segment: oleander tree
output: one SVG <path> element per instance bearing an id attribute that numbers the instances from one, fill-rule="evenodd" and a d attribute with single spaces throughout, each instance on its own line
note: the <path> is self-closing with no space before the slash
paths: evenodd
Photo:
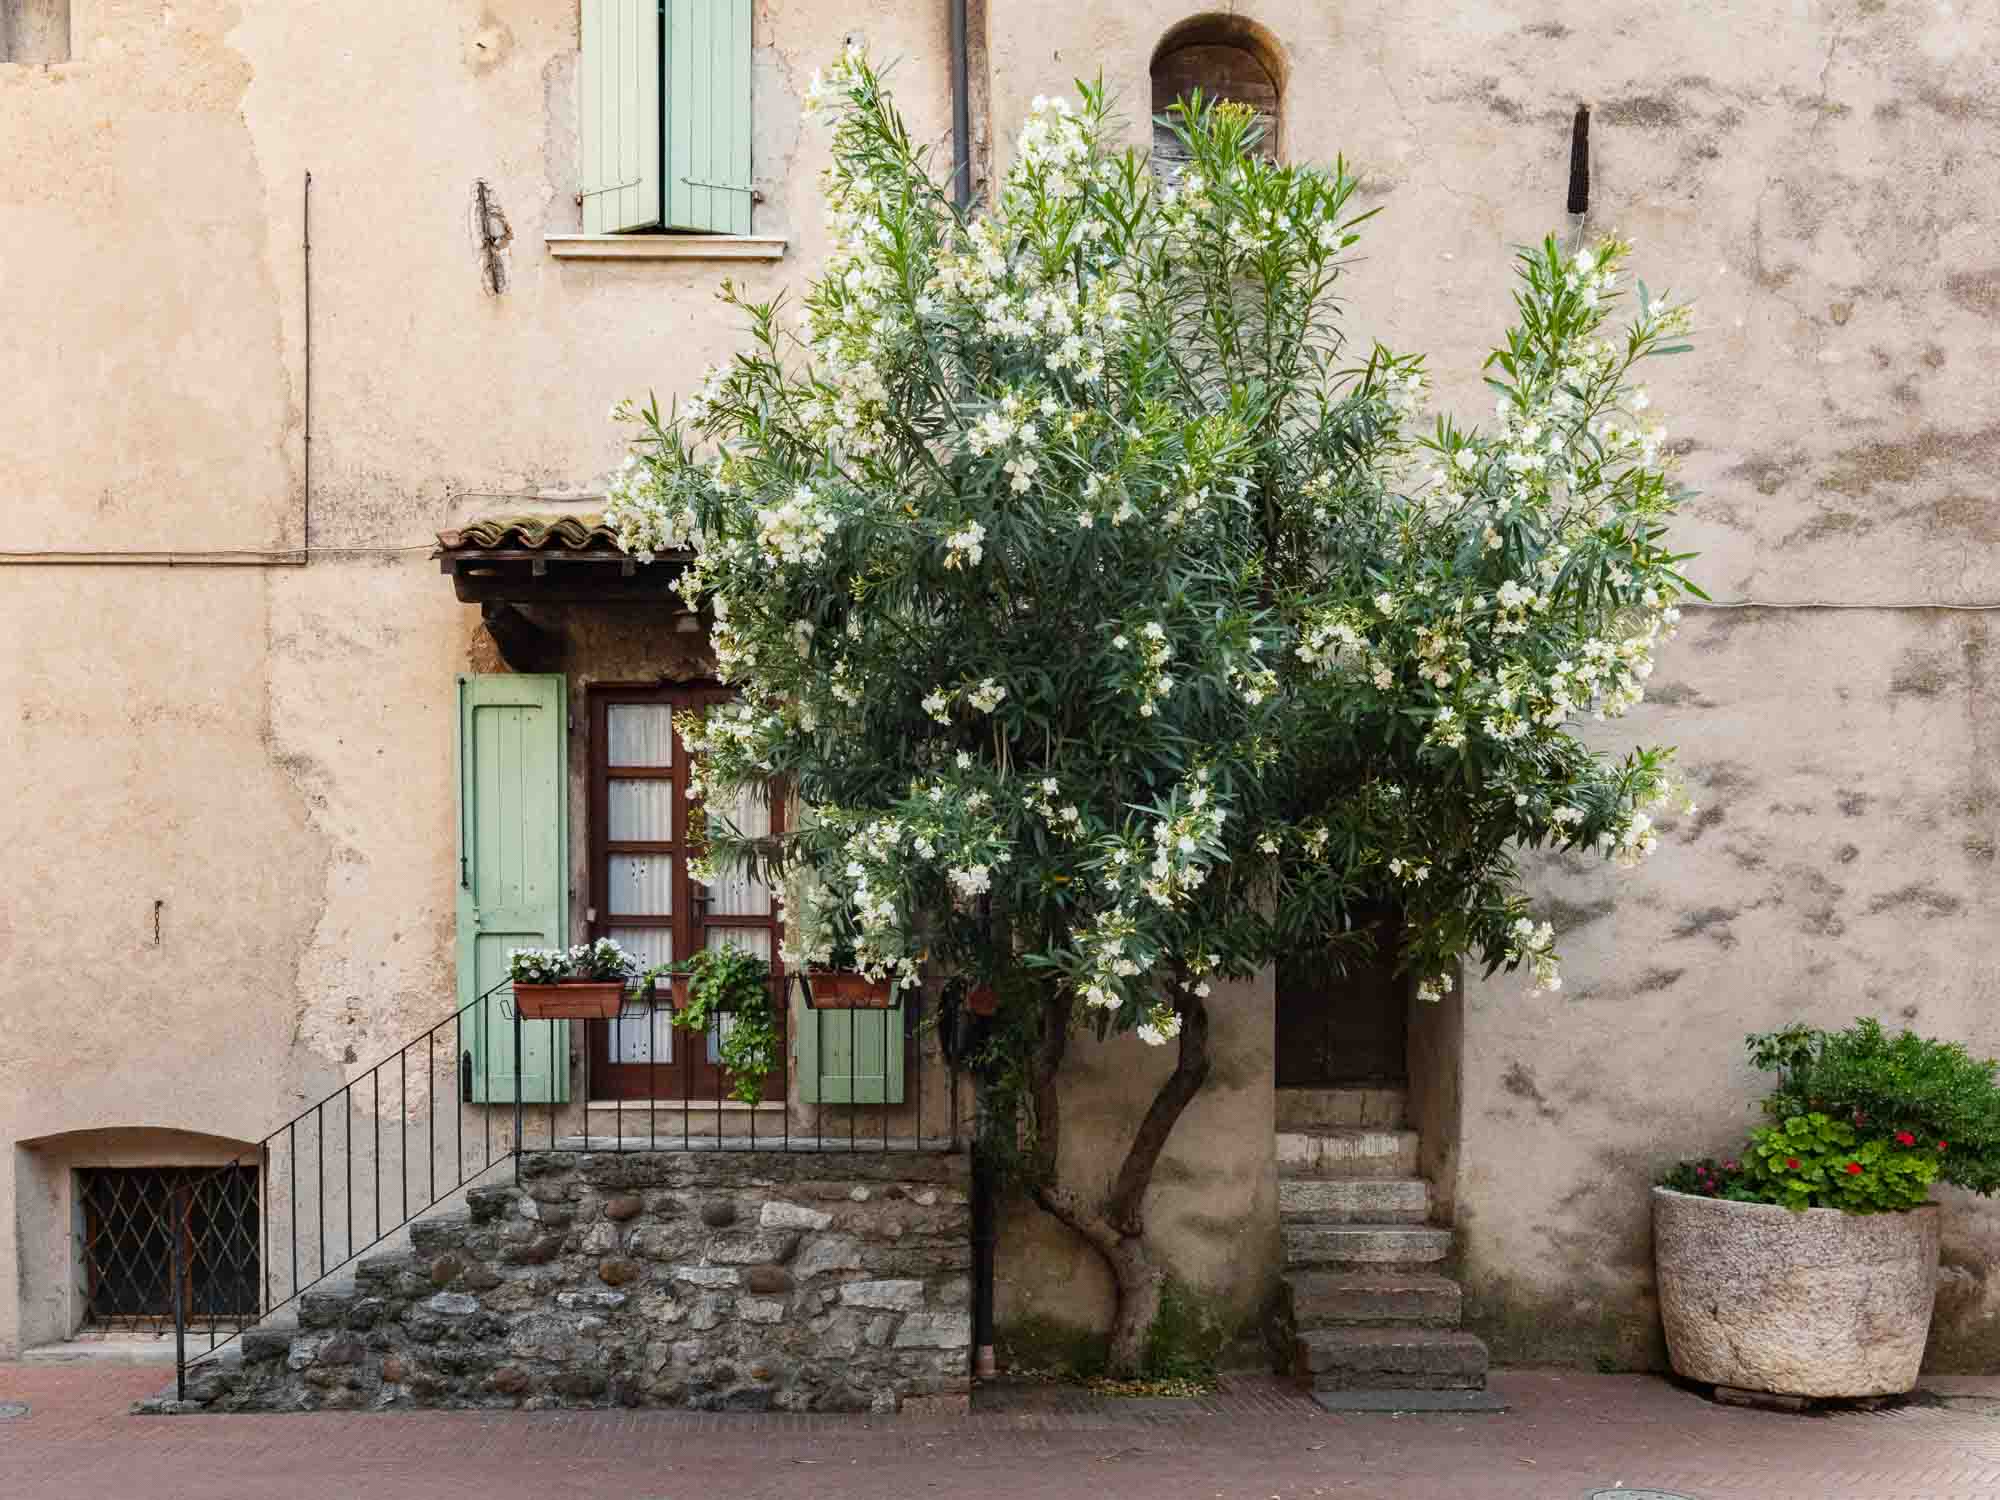
<path id="1" fill-rule="evenodd" d="M 1486 364 L 1495 418 L 1483 429 L 1426 418 L 1423 360 L 1344 335 L 1340 292 L 1363 221 L 1345 164 L 1277 166 L 1257 156 L 1250 112 L 1193 97 L 1170 115 L 1189 162 L 1171 186 L 1118 137 L 1101 88 L 1034 102 L 990 207 L 963 215 L 866 57 L 849 53 L 808 101 L 833 118 L 829 259 L 794 309 L 722 292 L 746 317 L 747 347 L 669 414 L 627 403 L 615 414 L 639 428 L 606 514 L 637 558 L 694 550 L 680 589 L 710 614 L 719 672 L 740 696 L 681 727 L 711 809 L 744 795 L 790 798 L 804 814 L 765 838 L 711 814 L 709 858 L 751 861 L 786 891 L 786 958 L 908 982 L 956 976 L 1000 991 L 1009 1107 L 993 1109 L 1037 1202 L 1100 1251 L 1118 1287 L 1111 1365 L 1136 1369 L 1159 1304 L 1164 1268 L 1145 1243 L 1144 1198 L 1164 1145 L 1209 1073 L 1211 1010 L 1281 956 L 1312 952 L 1338 969 L 1388 940 L 1423 998 L 1441 996 L 1466 961 L 1560 985 L 1551 927 L 1532 915 L 1519 853 L 1549 847 L 1636 862 L 1657 842 L 1648 810 L 1675 792 L 1668 749 L 1605 755 L 1577 731 L 1634 707 L 1689 585 L 1664 533 L 1681 497 L 1634 366 L 1683 347 L 1688 311 L 1644 290 L 1614 331 L 1628 246 L 1611 239 L 1569 255 L 1552 240 L 1518 255 L 1515 324 Z M 1082 1035 L 1127 1033 L 1170 1051 L 1174 1061 L 1120 1155 L 1081 1167 L 1061 1152 L 1063 1063 Z"/>

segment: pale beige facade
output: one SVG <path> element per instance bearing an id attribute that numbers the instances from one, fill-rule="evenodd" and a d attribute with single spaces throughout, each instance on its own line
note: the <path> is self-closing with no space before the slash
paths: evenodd
<path id="1" fill-rule="evenodd" d="M 496 645 L 433 562 L 434 533 L 494 514 L 585 509 L 621 453 L 613 400 L 685 387 L 736 338 L 711 291 L 725 273 L 758 298 L 799 283 L 822 253 L 813 183 L 827 148 L 797 109 L 807 75 L 850 36 L 886 59 L 912 125 L 950 157 L 949 7 L 941 0 L 759 0 L 754 9 L 753 243 L 708 246 L 702 258 L 608 258 L 550 240 L 580 232 L 577 0 L 299 7 L 266 0 L 69 0 L 67 61 L 0 60 L 0 770 L 5 772 L 0 910 L 0 1353 L 67 1335 L 75 1315 L 71 1176 L 80 1165 L 213 1159 L 256 1139 L 454 1007 L 457 675 L 502 669 Z M 1255 27 L 1282 88 L 1281 152 L 1293 160 L 1344 154 L 1383 204 L 1352 282 L 1356 330 L 1430 353 L 1443 405 L 1481 416 L 1478 362 L 1506 319 L 1510 247 L 1576 225 L 1564 214 L 1573 109 L 1593 106 L 1591 226 L 1633 236 L 1647 280 L 1698 299 L 1698 349 L 1653 380 L 1698 498 L 1681 530 L 1720 609 L 1692 610 L 1643 710 L 1615 731 L 1677 743 L 1703 806 L 1636 875 L 1557 861 L 1537 877 L 1566 944 L 1568 987 L 1549 998 L 1505 977 L 1468 985 L 1459 1028 L 1425 1020 L 1426 1164 L 1455 1219 L 1473 1319 L 1501 1357 L 1654 1358 L 1645 1186 L 1664 1160 L 1724 1146 L 1750 1120 L 1741 1034 L 1779 1021 L 1874 1014 L 1995 1051 L 1999 710 L 1987 623 L 2000 599 L 2000 392 L 1987 377 L 2000 353 L 1995 17 L 1987 7 L 1853 3 L 1346 5 L 1261 0 L 1224 7 Z M 1216 1082 L 1185 1118 L 1156 1188 L 1152 1230 L 1185 1279 L 1248 1323 L 1276 1276 L 1271 1004 L 1268 985 L 1242 987 L 1219 1022 Z M 1003 150 L 1031 97 L 1101 73 L 1143 132 L 1153 50 L 1195 8 L 1152 0 L 974 6 L 974 163 Z M 1935 1358 L 1962 1368 L 2000 1358 L 2000 1210 L 1951 1198 Z M 1084 1249 L 1016 1205 L 1001 1241 L 1000 1314 L 1102 1324 L 1109 1284 Z M 1073 1081 L 1072 1147 L 1087 1161 L 1130 1120 L 1140 1070 L 1086 1042 Z M 573 680 L 700 667 L 683 642 L 648 654 L 567 659 Z M 310 172 L 311 305 L 307 321 L 302 214 Z M 304 455 L 310 342 L 310 526 Z"/>

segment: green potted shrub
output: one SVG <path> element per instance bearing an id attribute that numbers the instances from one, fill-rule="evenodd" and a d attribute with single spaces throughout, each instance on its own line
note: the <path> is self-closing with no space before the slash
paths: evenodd
<path id="1" fill-rule="evenodd" d="M 1903 1394 L 1917 1381 L 1936 1292 L 1940 1211 L 1928 1196 L 1939 1181 L 1987 1194 L 2000 1187 L 2000 1098 L 1993 1060 L 1975 1059 L 1959 1044 L 1889 1033 L 1875 1020 L 1864 1019 L 1833 1033 L 1799 1025 L 1747 1038 L 1751 1061 L 1779 1079 L 1762 1106 L 1766 1119 L 1734 1158 L 1681 1162 L 1653 1190 L 1656 1272 L 1669 1355 L 1675 1372 L 1702 1383 L 1820 1398 Z"/>
<path id="2" fill-rule="evenodd" d="M 672 981 L 675 1000 L 674 1026 L 685 1031 L 703 1035 L 724 1016 L 730 1023 L 720 1027 L 719 1057 L 731 1080 L 730 1095 L 745 1105 L 761 1101 L 766 1077 L 782 1065 L 783 1041 L 772 1002 L 769 966 L 762 957 L 733 947 L 704 950 L 665 971 Z"/>
<path id="3" fill-rule="evenodd" d="M 515 948 L 508 956 L 515 1008 L 523 1020 L 579 1019 L 609 1019 L 619 1015 L 627 985 L 640 974 L 637 960 L 610 938 L 601 938 L 565 949 Z"/>

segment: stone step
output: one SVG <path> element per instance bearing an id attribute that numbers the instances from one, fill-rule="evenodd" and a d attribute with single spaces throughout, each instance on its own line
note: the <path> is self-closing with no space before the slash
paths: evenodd
<path id="1" fill-rule="evenodd" d="M 1358 1265 L 1434 1265 L 1446 1259 L 1452 1247 L 1451 1230 L 1395 1224 L 1296 1224 L 1280 1222 L 1287 1267 Z"/>
<path id="2" fill-rule="evenodd" d="M 1283 1088 L 1276 1090 L 1276 1124 L 1279 1131 L 1310 1131 L 1338 1127 L 1403 1128 L 1407 1119 L 1407 1089 L 1402 1087 L 1350 1087 L 1319 1089 Z"/>
<path id="3" fill-rule="evenodd" d="M 1295 1340 L 1295 1373 L 1318 1389 L 1483 1389 L 1489 1359 L 1483 1341 L 1461 1330 L 1418 1327 L 1339 1327 L 1305 1332 Z"/>
<path id="4" fill-rule="evenodd" d="M 1327 1327 L 1401 1324 L 1417 1326 L 1456 1328 L 1461 1320 L 1462 1290 L 1456 1281 L 1438 1274 L 1387 1270 L 1345 1271 L 1309 1271 L 1291 1271 L 1284 1278 L 1289 1288 L 1294 1326 L 1302 1331 Z"/>
<path id="5" fill-rule="evenodd" d="M 1430 1216 L 1430 1184 L 1419 1178 L 1281 1178 L 1278 1182 L 1280 1215 L 1288 1222 L 1425 1223 Z"/>
<path id="6" fill-rule="evenodd" d="M 1405 1178 L 1417 1175 L 1420 1137 L 1416 1131 L 1353 1127 L 1339 1127 L 1308 1132 L 1282 1131 L 1276 1135 L 1276 1159 L 1280 1177 Z"/>

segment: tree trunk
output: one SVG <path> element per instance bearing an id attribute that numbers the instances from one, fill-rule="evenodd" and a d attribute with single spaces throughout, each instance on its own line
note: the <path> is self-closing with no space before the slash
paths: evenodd
<path id="1" fill-rule="evenodd" d="M 1034 1058 L 1031 1089 L 1036 1122 L 1035 1197 L 1040 1206 L 1093 1245 L 1111 1271 L 1117 1295 L 1109 1352 L 1109 1373 L 1128 1378 L 1143 1374 L 1148 1338 L 1158 1314 L 1166 1273 L 1150 1257 L 1144 1243 L 1143 1201 L 1159 1158 L 1173 1128 L 1207 1078 L 1210 1067 L 1207 1011 L 1191 990 L 1177 988 L 1175 1006 L 1182 1019 L 1177 1065 L 1156 1093 L 1131 1142 L 1107 1194 L 1099 1204 L 1085 1201 L 1063 1183 L 1060 1171 L 1061 1124 L 1058 1079 L 1067 1044 L 1073 999 L 1055 988 L 1044 996 L 1042 1035 Z"/>

